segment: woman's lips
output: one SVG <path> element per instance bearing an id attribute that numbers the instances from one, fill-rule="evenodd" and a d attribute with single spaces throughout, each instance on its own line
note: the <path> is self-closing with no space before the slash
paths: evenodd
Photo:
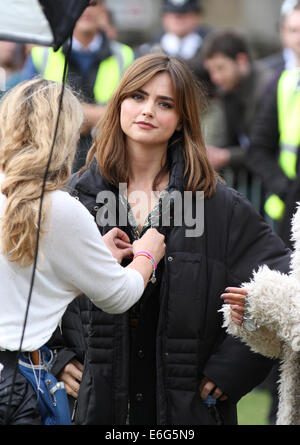
<path id="1" fill-rule="evenodd" d="M 150 123 L 149 122 L 139 121 L 140 122 L 136 122 L 136 123 L 140 128 L 148 130 L 158 128 L 156 127 Z"/>

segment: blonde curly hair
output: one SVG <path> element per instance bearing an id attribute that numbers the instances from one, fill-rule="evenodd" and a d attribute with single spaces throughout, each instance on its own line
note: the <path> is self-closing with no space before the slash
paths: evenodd
<path id="1" fill-rule="evenodd" d="M 18 261 L 23 268 L 33 263 L 38 225 L 39 209 L 43 180 L 50 153 L 58 113 L 61 90 L 61 85 L 55 82 L 37 78 L 32 80 L 20 83 L 6 94 L 0 104 L 0 170 L 4 177 L 1 187 L 1 192 L 7 198 L 4 210 L 0 220 L 1 226 L 1 251 L 13 262 Z M 49 192 L 63 188 L 69 179 L 83 117 L 81 105 L 70 89 L 66 87 L 63 98 L 62 107 L 54 149 L 45 188 L 45 204 L 42 209 L 41 234 L 44 233 L 43 227 L 46 219 L 46 214 L 49 209 Z"/>

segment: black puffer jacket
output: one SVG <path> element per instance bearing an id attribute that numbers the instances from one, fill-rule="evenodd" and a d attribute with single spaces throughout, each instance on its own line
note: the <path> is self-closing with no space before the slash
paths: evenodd
<path id="1" fill-rule="evenodd" d="M 17 370 L 15 381 L 14 380 L 14 375 L 18 352 L 6 351 L 0 351 L 0 362 L 1 366 L 0 377 L 0 425 L 6 424 L 7 425 L 41 425 L 42 423 L 36 395 L 32 386 L 22 374 Z M 14 387 L 10 405 L 9 405 L 12 387 L 14 381 Z"/>
<path id="2" fill-rule="evenodd" d="M 159 316 L 156 332 L 156 384 L 157 424 L 214 424 L 200 397 L 199 384 L 204 375 L 217 384 L 229 397 L 228 401 L 217 403 L 225 424 L 236 424 L 236 402 L 265 378 L 271 368 L 273 362 L 259 355 L 252 353 L 247 346 L 227 335 L 222 327 L 222 315 L 218 312 L 222 304 L 220 296 L 227 286 L 238 286 L 249 279 L 253 270 L 263 263 L 287 273 L 289 266 L 289 252 L 247 201 L 239 193 L 219 183 L 213 198 L 205 200 L 205 219 L 204 234 L 197 238 L 185 237 L 186 226 L 166 229 L 166 251 L 159 298 Z M 75 422 L 82 424 L 125 424 L 128 409 L 130 338 L 129 313 L 113 316 L 100 311 L 84 296 L 73 302 L 64 316 L 62 327 L 65 340 L 80 360 L 84 360 L 85 366 L 84 376 L 79 390 L 78 407 Z M 99 206 L 96 202 L 96 195 L 100 190 L 114 189 L 102 180 L 94 164 L 79 178 L 72 179 L 73 192 L 94 216 Z M 182 191 L 183 165 L 181 149 L 173 149 L 170 188 Z M 57 371 L 70 357 L 70 352 L 62 350 L 56 366 Z"/>

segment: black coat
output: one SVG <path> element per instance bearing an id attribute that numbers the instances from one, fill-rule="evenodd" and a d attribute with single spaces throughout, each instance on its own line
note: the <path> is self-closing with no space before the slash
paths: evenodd
<path id="1" fill-rule="evenodd" d="M 257 175 L 261 178 L 267 190 L 271 193 L 277 194 L 281 199 L 285 200 L 290 188 L 291 182 L 281 169 L 278 163 L 279 151 L 280 153 L 279 141 L 280 137 L 279 132 L 278 115 L 277 98 L 278 78 L 276 78 L 269 87 L 269 92 L 268 97 L 261 109 L 259 114 L 254 124 L 250 142 L 250 146 L 246 158 L 248 167 Z"/>
<path id="2" fill-rule="evenodd" d="M 4 425 L 4 421 L 8 425 L 42 425 L 39 407 L 34 389 L 26 378 L 18 370 L 14 379 L 14 375 L 18 352 L 14 351 L 0 351 L 0 363 L 4 366 L 0 374 L 0 425 Z M 13 382 L 14 382 L 14 389 L 10 403 L 10 398 Z M 6 418 L 7 415 L 8 405 L 10 406 L 9 411 L 9 419 Z"/>
<path id="3" fill-rule="evenodd" d="M 227 286 L 238 286 L 249 279 L 253 270 L 263 263 L 288 273 L 290 255 L 280 239 L 270 229 L 245 198 L 235 191 L 219 183 L 214 197 L 205 200 L 205 223 L 204 234 L 197 238 L 185 238 L 186 227 L 159 228 L 166 234 L 166 251 L 163 264 L 159 301 L 159 311 L 156 329 L 156 423 L 174 425 L 184 424 L 197 425 L 214 423 L 200 397 L 199 384 L 204 375 L 215 383 L 229 396 L 227 401 L 217 403 L 225 424 L 236 424 L 236 402 L 264 379 L 272 367 L 272 361 L 250 351 L 248 347 L 226 334 L 222 326 L 222 315 L 218 312 L 222 304 L 220 296 Z M 130 369 L 129 370 L 130 341 L 129 312 L 115 316 L 107 314 L 98 309 L 84 296 L 73 302 L 64 316 L 62 327 L 65 340 L 80 360 L 85 361 L 85 372 L 79 391 L 78 408 L 75 418 L 76 423 L 89 424 L 125 424 L 128 408 Z M 99 206 L 96 202 L 96 195 L 100 190 L 115 189 L 103 180 L 94 164 L 79 179 L 74 177 L 72 181 L 73 192 L 94 216 Z M 179 147 L 173 151 L 170 181 L 170 188 L 182 191 L 183 165 L 181 151 Z M 56 371 L 71 358 L 70 352 L 62 350 L 56 366 Z M 143 403 L 137 399 L 130 403 Z"/>

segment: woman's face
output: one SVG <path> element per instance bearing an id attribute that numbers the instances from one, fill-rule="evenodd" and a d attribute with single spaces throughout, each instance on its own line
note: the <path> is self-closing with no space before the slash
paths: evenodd
<path id="1" fill-rule="evenodd" d="M 179 130 L 179 115 L 175 107 L 174 95 L 172 82 L 168 73 L 164 72 L 156 75 L 140 89 L 135 92 L 124 100 L 121 105 L 121 110 L 120 117 L 121 127 L 127 138 L 127 143 L 133 142 L 148 145 L 166 145 L 176 129 Z"/>

